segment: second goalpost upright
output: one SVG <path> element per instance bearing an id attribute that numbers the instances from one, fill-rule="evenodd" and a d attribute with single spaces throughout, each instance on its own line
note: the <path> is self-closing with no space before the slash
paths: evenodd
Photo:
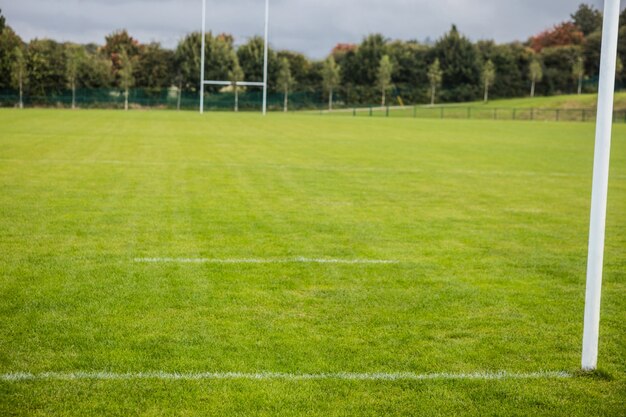
<path id="1" fill-rule="evenodd" d="M 269 0 L 265 0 L 265 15 L 264 38 L 263 67 L 263 82 L 257 82 L 239 81 L 235 84 L 243 86 L 259 86 L 263 88 L 262 114 L 266 116 L 267 110 L 267 98 L 268 76 L 268 50 L 269 46 L 268 42 L 269 38 Z M 200 77 L 200 113 L 204 113 L 204 89 L 205 85 L 231 85 L 233 82 L 220 80 L 205 80 L 205 44 L 206 22 L 206 0 L 202 0 L 202 27 Z"/>

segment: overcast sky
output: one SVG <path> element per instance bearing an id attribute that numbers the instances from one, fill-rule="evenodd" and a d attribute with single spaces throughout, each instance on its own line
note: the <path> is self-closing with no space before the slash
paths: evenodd
<path id="1" fill-rule="evenodd" d="M 461 31 L 472 39 L 494 39 L 499 42 L 525 40 L 532 35 L 568 18 L 581 1 L 575 0 L 270 0 L 270 42 L 275 48 L 296 50 L 314 58 L 324 57 L 337 42 L 359 42 L 367 33 L 380 32 L 391 39 L 437 39 L 455 23 Z M 0 7 L 9 24 L 25 40 L 47 37 L 62 41 L 103 43 L 104 36 L 116 29 L 125 28 L 142 43 L 156 41 L 172 49 L 185 34 L 201 28 L 201 0 L 0 0 Z M 232 33 L 239 45 L 249 37 L 263 32 L 264 0 L 207 0 L 207 30 Z M 603 0 L 586 0 L 600 9 Z"/>

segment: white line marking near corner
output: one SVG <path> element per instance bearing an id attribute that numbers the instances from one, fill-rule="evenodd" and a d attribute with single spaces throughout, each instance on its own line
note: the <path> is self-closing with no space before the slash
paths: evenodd
<path id="1" fill-rule="evenodd" d="M 396 260 L 370 259 L 339 259 L 317 258 L 293 257 L 295 258 L 183 258 L 161 257 L 153 257 L 149 258 L 134 258 L 134 262 L 139 263 L 195 263 L 218 264 L 260 264 L 283 263 L 306 263 L 329 264 L 395 264 L 401 262 Z"/>
<path id="2" fill-rule="evenodd" d="M 45 372 L 39 373 L 17 372 L 0 374 L 0 380 L 10 382 L 46 380 L 66 381 L 83 380 L 231 380 L 284 380 L 288 381 L 319 380 L 377 381 L 409 381 L 432 380 L 508 380 L 531 379 L 559 379 L 572 377 L 571 373 L 564 371 L 545 371 L 522 373 L 504 371 L 490 372 L 456 373 L 427 373 L 423 374 L 410 372 L 384 372 L 362 373 L 345 372 L 325 373 L 297 373 L 263 372 L 250 373 L 240 372 L 170 372 L 160 371 L 119 373 L 103 371 L 75 371 L 73 372 Z"/>

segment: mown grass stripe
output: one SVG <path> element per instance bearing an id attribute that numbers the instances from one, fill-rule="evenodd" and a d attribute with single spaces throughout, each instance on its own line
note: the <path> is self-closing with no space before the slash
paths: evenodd
<path id="1" fill-rule="evenodd" d="M 396 260 L 370 259 L 339 259 L 317 258 L 306 258 L 302 257 L 288 258 L 226 258 L 222 259 L 218 258 L 180 258 L 158 257 L 152 258 L 134 258 L 134 262 L 139 263 L 202 263 L 225 264 L 257 264 L 286 263 L 308 263 L 331 264 L 393 264 L 400 262 Z"/>
<path id="2" fill-rule="evenodd" d="M 504 371 L 490 372 L 458 373 L 429 373 L 423 374 L 408 372 L 393 372 L 355 373 L 349 372 L 327 373 L 297 373 L 263 372 L 252 373 L 238 372 L 170 372 L 160 371 L 120 373 L 101 371 L 77 371 L 73 372 L 49 372 L 37 373 L 19 372 L 0 374 L 0 380 L 6 381 L 53 380 L 65 381 L 78 380 L 137 380 L 146 379 L 169 380 L 309 380 L 342 380 L 365 381 L 392 381 L 415 380 L 495 380 L 518 379 L 547 379 L 570 378 L 573 374 L 563 371 L 545 371 L 522 373 Z"/>
<path id="3" fill-rule="evenodd" d="M 581 172 L 551 171 L 488 170 L 448 169 L 427 170 L 416 168 L 374 167 L 356 166 L 321 165 L 258 164 L 228 163 L 218 163 L 206 160 L 170 160 L 156 161 L 134 160 L 80 160 L 58 159 L 34 159 L 0 158 L 0 162 L 30 164 L 57 164 L 80 165 L 110 165 L 135 166 L 139 167 L 146 166 L 197 166 L 219 168 L 235 168 L 261 170 L 287 170 L 333 172 L 344 172 L 370 174 L 416 174 L 464 176 L 491 177 L 543 177 L 572 178 L 589 178 L 588 174 Z M 626 175 L 621 175 L 617 173 L 611 173 L 611 179 L 626 179 Z"/>

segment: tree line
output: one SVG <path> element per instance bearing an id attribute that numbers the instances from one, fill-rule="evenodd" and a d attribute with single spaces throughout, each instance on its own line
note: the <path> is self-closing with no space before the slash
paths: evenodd
<path id="1" fill-rule="evenodd" d="M 434 43 L 391 40 L 380 34 L 367 35 L 360 44 L 338 44 L 324 60 L 312 60 L 297 52 L 269 48 L 268 75 L 270 91 L 284 95 L 283 108 L 288 109 L 290 92 L 323 94 L 330 109 L 337 100 L 346 105 L 368 104 L 460 102 L 482 99 L 575 93 L 594 90 L 599 68 L 602 15 L 593 5 L 581 4 L 568 20 L 524 41 L 500 44 L 484 40 L 472 42 L 454 26 Z M 41 97 L 71 93 L 74 107 L 77 89 L 119 89 L 124 96 L 127 108 L 129 90 L 135 87 L 157 95 L 165 89 L 174 89 L 181 94 L 197 94 L 199 87 L 201 35 L 198 31 L 186 35 L 174 49 L 168 49 L 155 42 L 142 44 L 125 30 L 118 30 L 105 37 L 104 45 L 60 43 L 50 39 L 35 39 L 26 43 L 6 23 L 0 11 L 0 90 L 17 90 L 22 104 L 22 96 Z M 236 47 L 233 35 L 210 33 L 206 33 L 206 79 L 230 80 L 233 84 L 225 89 L 234 93 L 236 110 L 240 90 L 239 81 L 261 81 L 263 77 L 263 38 L 253 37 Z M 620 18 L 618 80 L 624 75 L 621 63 L 626 57 L 626 10 Z M 219 86 L 206 86 L 208 94 L 225 90 Z"/>

